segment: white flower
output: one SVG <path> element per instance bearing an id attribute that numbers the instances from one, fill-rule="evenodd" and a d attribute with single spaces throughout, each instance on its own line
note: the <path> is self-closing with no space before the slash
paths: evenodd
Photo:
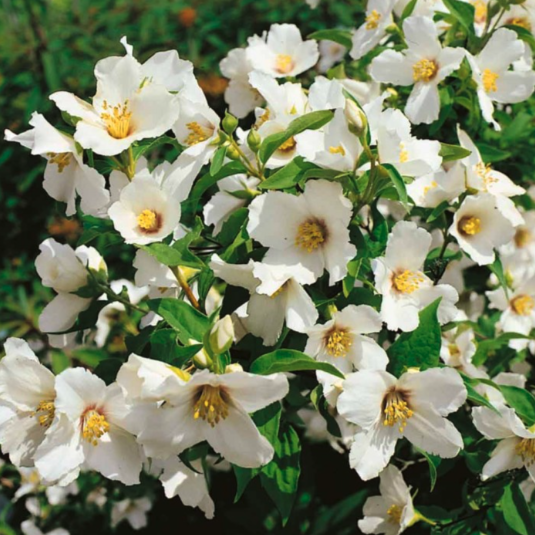
<path id="1" fill-rule="evenodd" d="M 525 467 L 531 477 L 535 482 L 535 433 L 527 429 L 515 413 L 515 411 L 503 405 L 496 406 L 500 414 L 486 407 L 477 407 L 472 410 L 473 423 L 478 431 L 490 440 L 501 440 L 492 453 L 490 459 L 483 467 L 481 476 L 484 480 L 506 471 Z"/>
<path id="2" fill-rule="evenodd" d="M 387 353 L 372 338 L 363 335 L 381 331 L 382 324 L 378 312 L 366 305 L 349 305 L 342 310 L 334 312 L 331 319 L 324 324 L 315 325 L 307 330 L 308 339 L 304 352 L 320 361 L 331 363 L 345 374 L 358 369 L 385 369 L 388 362 Z"/>
<path id="3" fill-rule="evenodd" d="M 152 509 L 152 503 L 147 497 L 141 497 L 143 498 L 133 499 L 127 498 L 113 504 L 111 511 L 111 527 L 114 528 L 125 519 L 129 523 L 134 530 L 138 530 L 147 526 L 147 513 Z"/>
<path id="4" fill-rule="evenodd" d="M 462 380 L 457 372 L 449 368 L 434 368 L 420 372 L 406 373 L 398 379 L 385 371 L 371 370 L 359 371 L 348 376 L 344 382 L 344 390 L 338 399 L 337 406 L 339 413 L 349 421 L 360 426 L 363 431 L 356 434 L 350 453 L 350 464 L 364 481 L 376 477 L 387 465 L 394 452 L 397 440 L 405 437 L 415 446 L 429 453 L 445 458 L 455 457 L 463 446 L 462 438 L 459 432 L 445 417 L 459 408 L 466 400 L 467 392 Z"/>
<path id="5" fill-rule="evenodd" d="M 312 326 L 319 316 L 314 303 L 303 288 L 297 281 L 308 277 L 308 282 L 313 282 L 309 272 L 298 266 L 293 267 L 272 265 L 251 261 L 245 265 L 236 265 L 225 263 L 218 255 L 213 255 L 210 264 L 215 275 L 229 284 L 246 288 L 251 294 L 250 300 L 235 312 L 242 324 L 248 332 L 263 339 L 264 345 L 270 346 L 276 343 L 281 333 L 285 321 L 288 328 L 298 332 L 305 332 L 307 328 Z"/>
<path id="6" fill-rule="evenodd" d="M 24 535 L 69 535 L 69 532 L 65 529 L 61 528 L 57 528 L 50 531 L 45 534 L 37 527 L 33 521 L 29 520 L 24 520 L 21 524 L 20 528 Z"/>
<path id="7" fill-rule="evenodd" d="M 170 129 L 179 116 L 178 96 L 170 93 L 164 86 L 154 82 L 148 83 L 147 77 L 141 66 L 133 56 L 127 55 L 120 58 L 107 58 L 98 62 L 95 68 L 95 75 L 97 79 L 97 91 L 90 104 L 67 92 L 57 92 L 49 96 L 59 108 L 72 116 L 80 119 L 76 124 L 76 131 L 74 138 L 83 148 L 92 149 L 95 153 L 107 156 L 116 155 L 129 148 L 133 142 L 160 136 Z"/>
<path id="8" fill-rule="evenodd" d="M 374 59 L 370 68 L 370 74 L 375 81 L 405 86 L 415 85 L 405 107 L 405 113 L 413 124 L 425 123 L 429 124 L 438 119 L 440 110 L 440 101 L 438 89 L 438 84 L 458 68 L 466 53 L 463 48 L 442 48 L 438 39 L 436 27 L 432 19 L 424 16 L 411 16 L 404 21 L 403 26 L 408 49 L 402 52 L 387 50 Z"/>
<path id="9" fill-rule="evenodd" d="M 482 377 L 486 375 L 476 368 L 472 363 L 472 359 L 476 352 L 476 346 L 474 342 L 474 332 L 470 329 L 461 330 L 460 328 L 446 330 L 442 335 L 442 340 L 440 354 L 441 359 L 450 367 L 455 368 L 472 377 Z"/>
<path id="10" fill-rule="evenodd" d="M 376 534 L 397 535 L 412 525 L 416 519 L 410 489 L 405 482 L 401 471 L 392 465 L 388 465 L 380 475 L 380 496 L 374 496 L 367 498 L 363 508 L 364 518 L 358 521 L 359 529 L 366 534 Z"/>
<path id="11" fill-rule="evenodd" d="M 43 440 L 47 429 L 51 424 L 54 417 L 54 400 L 56 396 L 54 384 L 55 378 L 51 371 L 41 364 L 26 342 L 17 338 L 8 338 L 4 345 L 6 356 L 0 360 L 0 440 L 3 454 L 9 454 L 11 462 L 18 467 L 33 467 L 33 460 L 36 449 Z"/>
<path id="12" fill-rule="evenodd" d="M 336 42 L 328 40 L 322 40 L 319 44 L 319 48 L 320 58 L 318 64 L 318 71 L 325 74 L 330 68 L 343 59 L 347 50 L 344 46 Z"/>
<path id="13" fill-rule="evenodd" d="M 296 76 L 313 67 L 317 62 L 319 58 L 318 44 L 315 40 L 304 41 L 298 28 L 292 24 L 273 24 L 268 32 L 264 33 L 262 37 L 256 36 L 249 38 L 246 53 L 248 59 L 255 68 L 276 78 Z"/>
<path id="14" fill-rule="evenodd" d="M 249 415 L 284 397 L 288 391 L 288 382 L 283 374 L 260 376 L 238 371 L 220 376 L 204 370 L 196 373 L 186 383 L 176 375 L 165 379 L 155 393 L 160 395 L 165 404 L 147 404 L 139 406 L 138 423 L 139 427 L 138 442 L 143 445 L 147 456 L 165 459 L 205 440 L 220 454 L 231 463 L 248 468 L 259 467 L 269 462 L 273 456 L 273 447 L 259 432 Z"/>
<path id="15" fill-rule="evenodd" d="M 494 248 L 504 245 L 513 239 L 515 231 L 511 222 L 501 211 L 496 197 L 487 193 L 472 196 L 468 196 L 454 215 L 453 223 L 448 232 L 456 238 L 461 249 L 470 256 L 473 261 L 480 265 L 486 265 L 492 263 L 495 258 Z"/>
<path id="16" fill-rule="evenodd" d="M 254 199 L 249 208 L 249 221 L 247 227 L 249 235 L 269 249 L 262 262 L 270 264 L 292 266 L 300 265 L 304 268 L 295 279 L 299 282 L 309 284 L 322 275 L 325 269 L 330 273 L 329 285 L 333 285 L 347 275 L 347 264 L 356 254 L 356 247 L 350 243 L 348 227 L 351 219 L 352 211 L 351 202 L 345 198 L 340 184 L 323 180 L 312 180 L 307 182 L 303 193 L 297 196 L 279 192 L 269 192 Z"/>
<path id="17" fill-rule="evenodd" d="M 116 480 L 128 485 L 139 483 L 139 475 L 142 463 L 141 452 L 134 436 L 125 430 L 125 421 L 128 415 L 128 409 L 122 389 L 117 383 L 107 386 L 103 380 L 83 368 L 71 368 L 61 373 L 56 379 L 55 419 L 47 432 L 45 439 L 38 448 L 35 455 L 35 464 L 45 482 L 49 484 L 64 480 L 69 482 L 76 478 L 82 466 L 97 471 L 109 479 Z"/>
<path id="18" fill-rule="evenodd" d="M 354 31 L 352 38 L 352 47 L 350 54 L 353 59 L 358 60 L 369 52 L 379 44 L 386 34 L 386 28 L 393 22 L 392 11 L 396 0 L 371 0 L 367 2 L 366 12 L 366 16 L 364 24 Z"/>
<path id="19" fill-rule="evenodd" d="M 233 193 L 240 192 L 245 192 L 253 194 L 260 181 L 259 179 L 242 174 L 237 174 L 225 178 L 217 182 L 217 186 L 219 190 L 204 206 L 203 211 L 204 221 L 206 225 L 214 225 L 213 235 L 216 236 L 221 230 L 223 225 L 234 212 L 247 204 L 247 199 L 233 195 Z"/>
<path id="20" fill-rule="evenodd" d="M 372 260 L 372 266 L 377 290 L 383 297 L 380 314 L 382 320 L 386 323 L 389 330 L 413 331 L 419 324 L 418 312 L 439 298 L 442 298 L 438 310 L 438 320 L 442 324 L 453 320 L 458 313 L 455 303 L 458 299 L 457 291 L 451 286 L 442 284 L 434 285 L 430 278 L 425 275 L 423 271 L 424 262 L 431 245 L 431 236 L 424 228 L 418 228 L 414 222 L 401 221 L 394 226 L 388 239 L 385 256 Z"/>
<path id="21" fill-rule="evenodd" d="M 47 159 L 47 164 L 45 169 L 43 187 L 50 197 L 58 201 L 67 203 L 66 215 L 70 216 L 76 213 L 76 195 L 80 195 L 82 212 L 95 216 L 109 201 L 109 194 L 105 187 L 105 178 L 83 162 L 83 154 L 79 153 L 73 139 L 55 128 L 40 114 L 33 113 L 30 122 L 32 129 L 17 135 L 6 129 L 5 136 L 6 141 L 18 142 L 23 146 L 30 149 L 32 154 L 42 156 Z"/>
<path id="22" fill-rule="evenodd" d="M 476 57 L 466 54 L 472 70 L 472 76 L 478 87 L 477 93 L 483 117 L 486 121 L 490 123 L 499 131 L 500 127 L 493 118 L 494 108 L 494 101 L 502 104 L 522 102 L 527 99 L 533 92 L 535 84 L 535 73 L 531 70 L 509 70 L 510 66 L 524 55 L 524 44 L 517 36 L 515 31 L 505 28 L 501 28 L 494 32 L 482 51 Z"/>

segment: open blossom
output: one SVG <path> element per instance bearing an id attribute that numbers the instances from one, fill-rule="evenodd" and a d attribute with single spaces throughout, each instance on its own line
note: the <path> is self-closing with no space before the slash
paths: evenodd
<path id="1" fill-rule="evenodd" d="M 378 313 L 368 305 L 349 305 L 342 310 L 334 312 L 331 319 L 324 324 L 317 324 L 307 330 L 308 338 L 305 353 L 321 361 L 330 363 L 344 373 L 349 373 L 357 369 L 385 369 L 388 362 L 387 354 L 381 346 L 366 334 L 381 331 L 382 323 Z"/>
<path id="2" fill-rule="evenodd" d="M 320 57 L 317 68 L 320 73 L 325 73 L 332 67 L 343 59 L 347 51 L 346 47 L 336 42 L 328 40 L 322 40 L 319 44 L 319 49 Z"/>
<path id="3" fill-rule="evenodd" d="M 503 104 L 521 102 L 527 99 L 533 92 L 535 85 L 535 74 L 530 65 L 528 70 L 510 70 L 511 65 L 523 57 L 525 49 L 523 43 L 514 31 L 506 28 L 501 28 L 494 32 L 483 49 L 477 56 L 467 55 L 472 71 L 472 76 L 478 87 L 477 92 L 483 118 L 499 130 L 501 126 L 493 119 L 494 107 L 494 102 Z"/>
<path id="4" fill-rule="evenodd" d="M 70 482 L 77 476 L 82 466 L 97 471 L 107 478 L 131 485 L 139 483 L 142 460 L 140 449 L 134 437 L 124 427 L 128 413 L 128 409 L 122 389 L 117 383 L 107 386 L 104 381 L 87 370 L 80 368 L 64 370 L 56 379 L 56 397 L 54 403 L 55 417 L 44 440 L 38 448 L 35 455 L 35 464 L 43 480 L 49 484 L 63 481 Z"/>
<path id="5" fill-rule="evenodd" d="M 411 526 L 416 519 L 410 489 L 405 482 L 401 471 L 393 465 L 389 465 L 380 473 L 380 496 L 374 496 L 367 498 L 363 508 L 364 518 L 358 521 L 359 529 L 366 534 L 376 534 L 397 535 Z"/>
<path id="6" fill-rule="evenodd" d="M 476 352 L 475 338 L 474 333 L 471 329 L 462 329 L 458 327 L 447 331 L 442 334 L 442 341 L 441 345 L 440 356 L 444 363 L 451 367 L 456 369 L 465 374 L 472 377 L 484 377 L 485 373 L 477 369 L 471 361 Z"/>
<path id="7" fill-rule="evenodd" d="M 127 498 L 113 504 L 111 512 L 111 527 L 114 528 L 124 520 L 128 522 L 134 530 L 138 530 L 147 526 L 147 513 L 152 509 L 152 503 L 147 497 L 141 497 L 143 498 L 133 499 Z"/>
<path id="8" fill-rule="evenodd" d="M 413 89 L 405 107 L 405 113 L 413 124 L 430 123 L 438 119 L 440 110 L 440 101 L 438 89 L 438 84 L 458 68 L 466 53 L 463 48 L 442 48 L 438 39 L 436 27 L 432 19 L 424 16 L 411 16 L 404 21 L 403 26 L 408 49 L 402 52 L 387 50 L 374 59 L 371 66 L 370 73 L 374 80 L 381 82 L 405 86 L 414 85 Z"/>
<path id="9" fill-rule="evenodd" d="M 297 281 L 307 285 L 320 277 L 326 269 L 330 274 L 329 284 L 333 284 L 342 279 L 347 273 L 347 264 L 356 254 L 356 247 L 350 243 L 348 227 L 351 217 L 351 203 L 343 194 L 342 188 L 339 184 L 322 180 L 307 181 L 303 194 L 297 196 L 279 192 L 269 192 L 254 199 L 249 208 L 249 219 L 247 230 L 252 238 L 269 248 L 263 260 L 267 264 L 294 266 L 301 265 L 305 272 L 295 277 Z"/>
<path id="10" fill-rule="evenodd" d="M 505 471 L 525 467 L 531 477 L 535 482 L 535 433 L 527 428 L 513 410 L 503 405 L 497 405 L 499 414 L 486 407 L 477 407 L 472 410 L 473 422 L 478 431 L 490 440 L 499 440 L 498 444 L 492 453 L 490 459 L 483 467 L 481 475 L 482 479 L 487 479 Z"/>
<path id="11" fill-rule="evenodd" d="M 25 341 L 17 338 L 9 338 L 4 345 L 6 355 L 0 362 L 0 442 L 2 446 L 2 452 L 9 455 L 10 461 L 18 467 L 31 467 L 35 464 L 33 460 L 36 449 L 44 439 L 45 433 L 52 423 L 54 416 L 54 402 L 56 395 L 54 384 L 55 378 L 51 371 L 41 364 L 34 353 Z"/>
<path id="12" fill-rule="evenodd" d="M 5 129 L 5 140 L 16 142 L 27 148 L 31 149 L 31 154 L 40 155 L 47 159 L 47 164 L 45 169 L 43 187 L 50 196 L 57 201 L 67 203 L 66 215 L 70 216 L 76 213 L 76 197 L 80 195 L 82 212 L 95 216 L 109 201 L 109 194 L 105 187 L 105 178 L 83 162 L 83 156 L 76 147 L 75 142 L 72 138 L 53 127 L 41 114 L 33 113 L 29 123 L 34 128 L 17 135 Z"/>
<path id="13" fill-rule="evenodd" d="M 444 417 L 454 412 L 466 401 L 467 392 L 462 380 L 457 372 L 448 368 L 435 368 L 419 372 L 407 372 L 398 379 L 385 371 L 375 370 L 359 371 L 347 376 L 337 403 L 338 412 L 346 419 L 362 428 L 355 436 L 350 455 L 350 464 L 364 481 L 378 476 L 386 466 L 394 453 L 397 440 L 405 437 L 415 446 L 429 453 L 445 458 L 455 457 L 463 446 L 462 437 L 455 427 Z"/>
<path id="14" fill-rule="evenodd" d="M 21 523 L 20 529 L 24 535 L 70 535 L 69 531 L 65 529 L 61 528 L 57 528 L 47 532 L 46 534 L 41 531 L 32 520 L 26 520 Z"/>
<path id="15" fill-rule="evenodd" d="M 507 217 L 500 210 L 496 197 L 488 193 L 484 193 L 473 196 L 468 196 L 455 213 L 453 222 L 448 232 L 456 238 L 461 249 L 468 254 L 473 261 L 480 265 L 486 265 L 492 263 L 495 258 L 494 249 L 507 243 L 513 239 L 515 232 L 513 225 Z"/>
<path id="16" fill-rule="evenodd" d="M 268 32 L 264 33 L 262 37 L 256 36 L 249 38 L 246 53 L 248 59 L 255 68 L 276 78 L 295 76 L 313 67 L 317 62 L 319 58 L 318 44 L 315 40 L 304 41 L 298 28 L 292 24 L 273 24 Z"/>
<path id="17" fill-rule="evenodd" d="M 380 314 L 382 320 L 386 323 L 389 330 L 413 331 L 419 324 L 418 312 L 439 298 L 441 298 L 438 310 L 438 320 L 442 324 L 453 320 L 458 313 L 455 303 L 458 299 L 457 291 L 451 286 L 444 284 L 434 285 L 432 281 L 423 271 L 423 266 L 431 245 L 431 236 L 426 230 L 417 227 L 415 223 L 402 221 L 395 225 L 388 239 L 385 256 L 373 260 L 372 264 L 377 290 L 383 297 Z"/>

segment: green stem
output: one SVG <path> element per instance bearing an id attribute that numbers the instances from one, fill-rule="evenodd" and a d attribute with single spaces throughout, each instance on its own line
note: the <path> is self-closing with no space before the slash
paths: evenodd
<path id="1" fill-rule="evenodd" d="M 185 277 L 178 266 L 170 266 L 170 268 L 182 289 L 186 295 L 192 306 L 198 310 L 201 310 L 199 303 L 187 281 Z"/>

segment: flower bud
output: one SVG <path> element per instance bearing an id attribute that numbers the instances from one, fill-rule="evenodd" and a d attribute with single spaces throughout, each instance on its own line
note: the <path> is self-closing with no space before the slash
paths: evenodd
<path id="1" fill-rule="evenodd" d="M 222 122 L 223 129 L 227 134 L 231 135 L 236 129 L 238 125 L 238 119 L 232 115 L 227 112 L 226 112 L 225 116 Z"/>
<path id="2" fill-rule="evenodd" d="M 234 340 L 234 329 L 231 317 L 228 315 L 222 318 L 215 323 L 209 335 L 209 340 L 210 348 L 214 355 L 218 355 L 229 350 Z"/>
<path id="3" fill-rule="evenodd" d="M 192 360 L 195 366 L 200 369 L 211 368 L 213 364 L 212 360 L 205 349 L 204 350 L 204 346 L 199 352 L 195 354 Z"/>
<path id="4" fill-rule="evenodd" d="M 225 373 L 243 372 L 243 367 L 238 363 L 234 363 L 226 366 L 225 371 Z"/>
<path id="5" fill-rule="evenodd" d="M 352 133 L 359 137 L 363 135 L 366 130 L 367 126 L 367 121 L 366 117 L 364 113 L 353 100 L 347 98 L 345 102 L 344 112 L 346 119 L 348 123 L 349 129 Z"/>
<path id="6" fill-rule="evenodd" d="M 247 143 L 249 147 L 252 151 L 256 153 L 259 149 L 262 141 L 261 137 L 257 131 L 256 129 L 252 128 L 249 132 L 248 136 L 247 137 Z"/>
<path id="7" fill-rule="evenodd" d="M 229 159 L 234 160 L 239 160 L 240 156 L 240 155 L 237 149 L 233 145 L 229 145 L 226 151 L 226 155 Z"/>

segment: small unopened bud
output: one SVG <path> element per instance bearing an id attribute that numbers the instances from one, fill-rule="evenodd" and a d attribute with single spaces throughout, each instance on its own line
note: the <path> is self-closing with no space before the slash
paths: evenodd
<path id="1" fill-rule="evenodd" d="M 198 368 L 202 369 L 207 368 L 211 368 L 213 364 L 212 360 L 205 349 L 204 350 L 204 346 L 198 353 L 196 353 L 192 360 L 193 360 L 194 365 Z"/>
<path id="2" fill-rule="evenodd" d="M 227 112 L 226 112 L 225 116 L 222 122 L 223 129 L 227 134 L 231 135 L 236 129 L 238 125 L 238 119 L 232 115 Z"/>
<path id="3" fill-rule="evenodd" d="M 234 329 L 231 317 L 228 315 L 222 318 L 215 323 L 209 335 L 209 340 L 210 348 L 214 355 L 218 355 L 227 351 L 231 346 L 234 340 Z"/>
<path id="4" fill-rule="evenodd" d="M 232 363 L 234 364 L 230 364 L 225 367 L 225 373 L 243 372 L 243 367 L 238 363 Z"/>
<path id="5" fill-rule="evenodd" d="M 234 160 L 238 160 L 240 159 L 240 155 L 237 149 L 233 145 L 229 145 L 226 151 L 226 155 L 229 159 Z"/>
<path id="6" fill-rule="evenodd" d="M 345 102 L 344 112 L 346 119 L 348 123 L 349 130 L 354 134 L 359 137 L 363 135 L 366 130 L 367 125 L 367 121 L 366 117 L 364 113 L 353 100 L 347 98 Z"/>
<path id="7" fill-rule="evenodd" d="M 252 151 L 256 153 L 259 149 L 262 141 L 261 137 L 257 131 L 256 129 L 252 128 L 249 132 L 248 136 L 247 137 L 247 143 L 249 147 Z"/>

